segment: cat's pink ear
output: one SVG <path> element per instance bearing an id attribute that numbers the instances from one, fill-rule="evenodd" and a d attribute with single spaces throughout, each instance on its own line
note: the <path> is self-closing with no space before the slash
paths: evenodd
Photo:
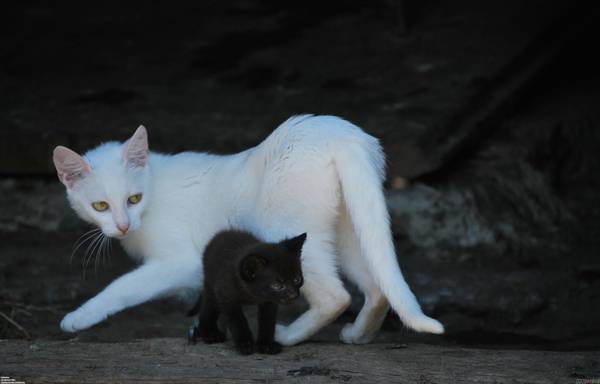
<path id="1" fill-rule="evenodd" d="M 67 188 L 71 189 L 79 181 L 88 176 L 91 172 L 91 168 L 84 158 L 75 152 L 63 146 L 57 146 L 53 152 L 53 160 L 59 179 Z"/>
<path id="2" fill-rule="evenodd" d="M 127 165 L 133 168 L 143 167 L 147 164 L 149 153 L 147 133 L 145 126 L 139 126 L 131 138 L 125 143 L 123 155 L 125 161 Z"/>

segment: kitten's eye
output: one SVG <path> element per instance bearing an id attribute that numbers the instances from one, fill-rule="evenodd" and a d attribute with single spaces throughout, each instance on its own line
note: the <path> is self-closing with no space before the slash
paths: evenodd
<path id="1" fill-rule="evenodd" d="M 275 291 L 280 291 L 284 289 L 284 285 L 281 283 L 277 282 L 273 282 L 271 285 L 271 288 Z"/>
<path id="2" fill-rule="evenodd" d="M 131 195 L 128 199 L 128 203 L 132 205 L 136 204 L 140 202 L 142 198 L 142 194 L 140 192 L 139 194 Z"/>
<path id="3" fill-rule="evenodd" d="M 103 201 L 97 201 L 99 202 L 94 202 L 93 201 L 92 206 L 96 211 L 101 212 L 105 211 L 109 208 L 109 204 L 107 202 Z"/>
<path id="4" fill-rule="evenodd" d="M 293 279 L 293 283 L 296 285 L 300 285 L 303 281 L 303 280 L 302 276 L 297 276 Z"/>

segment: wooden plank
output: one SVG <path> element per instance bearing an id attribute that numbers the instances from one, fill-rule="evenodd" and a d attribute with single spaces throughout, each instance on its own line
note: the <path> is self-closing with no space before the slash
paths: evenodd
<path id="1" fill-rule="evenodd" d="M 600 377 L 600 352 L 563 352 L 512 350 L 485 350 L 423 345 L 374 344 L 359 346 L 351 346 L 335 343 L 307 343 L 299 346 L 287 348 L 280 355 L 260 355 L 242 356 L 233 351 L 231 344 L 211 345 L 186 345 L 184 338 L 149 339 L 125 343 L 85 343 L 74 341 L 32 341 L 0 340 L 0 374 L 27 383 L 115 383 L 128 382 L 211 383 L 301 382 L 320 383 L 356 382 L 385 383 L 574 383 L 577 378 Z"/>

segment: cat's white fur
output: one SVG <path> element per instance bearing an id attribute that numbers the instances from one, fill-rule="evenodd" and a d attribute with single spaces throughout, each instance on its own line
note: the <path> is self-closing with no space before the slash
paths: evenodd
<path id="1" fill-rule="evenodd" d="M 302 292 L 310 305 L 309 309 L 291 324 L 277 326 L 276 339 L 286 346 L 303 341 L 339 316 L 349 305 L 350 297 L 339 277 L 341 271 L 364 292 L 365 302 L 354 323 L 346 324 L 339 337 L 346 343 L 365 343 L 370 341 L 380 327 L 390 303 L 405 325 L 420 332 L 444 333 L 442 324 L 424 314 L 402 275 L 396 259 L 382 187 L 384 176 L 384 155 L 377 140 L 349 122 L 333 116 L 303 116 L 293 117 L 282 124 L 261 144 L 238 154 L 225 156 L 186 152 L 174 156 L 148 152 L 146 129 L 141 126 L 126 143 L 109 142 L 89 151 L 82 157 L 65 147 L 56 147 L 54 160 L 60 179 L 67 187 L 68 200 L 80 217 L 100 227 L 105 234 L 119 238 L 127 253 L 141 261 L 141 266 L 115 280 L 100 293 L 66 316 L 61 323 L 62 330 L 71 332 L 85 329 L 126 308 L 188 288 L 201 288 L 203 279 L 201 257 L 206 244 L 217 231 L 231 227 L 248 230 L 266 241 L 277 241 L 305 231 L 309 234 L 303 249 L 302 264 L 305 280 Z M 111 209 L 97 213 L 90 205 L 96 201 L 107 201 Z M 135 205 L 127 204 L 127 197 L 143 192 L 142 201 Z M 121 229 L 126 224 L 130 227 L 125 235 Z"/>

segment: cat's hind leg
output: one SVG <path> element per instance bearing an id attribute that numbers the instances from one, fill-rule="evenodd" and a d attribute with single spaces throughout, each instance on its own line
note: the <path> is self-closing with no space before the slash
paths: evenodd
<path id="1" fill-rule="evenodd" d="M 351 299 L 338 275 L 335 256 L 330 242 L 317 239 L 310 232 L 302 252 L 302 266 L 304 278 L 304 284 L 300 291 L 311 306 L 308 310 L 288 326 L 277 325 L 275 339 L 280 343 L 287 346 L 296 344 L 307 339 L 326 325 L 332 322 L 348 307 Z"/>
<path id="2" fill-rule="evenodd" d="M 368 271 L 368 266 L 364 258 L 360 253 L 360 245 L 356 236 L 348 215 L 342 210 L 337 230 L 337 241 L 340 253 L 340 261 L 341 267 L 344 273 L 364 294 L 364 303 L 354 322 L 346 324 L 343 328 L 340 334 L 340 338 L 344 343 L 353 344 L 361 344 L 368 343 L 373 339 L 380 328 L 384 320 L 389 309 L 389 303 L 374 280 L 372 276 Z"/>

